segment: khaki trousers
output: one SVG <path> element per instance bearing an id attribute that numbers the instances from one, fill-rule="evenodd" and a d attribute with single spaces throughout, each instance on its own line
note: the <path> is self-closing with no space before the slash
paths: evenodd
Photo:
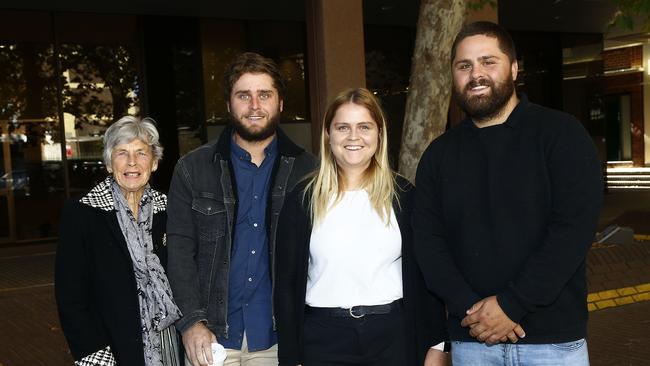
<path id="1" fill-rule="evenodd" d="M 246 334 L 244 334 L 241 350 L 230 349 L 226 349 L 227 357 L 224 362 L 224 366 L 278 366 L 277 349 L 277 344 L 266 350 L 251 352 L 248 351 L 248 347 Z M 185 366 L 192 365 L 189 360 L 185 356 Z"/>

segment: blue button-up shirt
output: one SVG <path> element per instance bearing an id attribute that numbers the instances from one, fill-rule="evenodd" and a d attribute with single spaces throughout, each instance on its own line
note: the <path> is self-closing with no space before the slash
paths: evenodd
<path id="1" fill-rule="evenodd" d="M 266 214 L 273 167 L 278 154 L 277 139 L 273 139 L 265 151 L 265 158 L 259 167 L 252 162 L 250 154 L 235 143 L 234 138 L 231 142 L 231 160 L 237 185 L 238 205 L 229 273 L 228 338 L 220 338 L 219 342 L 226 348 L 241 350 L 243 336 L 245 330 L 249 351 L 265 350 L 277 343 L 277 335 L 273 329 L 272 310 L 272 290 L 266 220 Z"/>

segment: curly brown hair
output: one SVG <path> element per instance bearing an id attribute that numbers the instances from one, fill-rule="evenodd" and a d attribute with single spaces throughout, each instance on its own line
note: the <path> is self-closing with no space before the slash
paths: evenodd
<path id="1" fill-rule="evenodd" d="M 277 89 L 280 100 L 284 99 L 286 85 L 286 81 L 280 72 L 277 64 L 272 59 L 264 57 L 256 53 L 251 52 L 247 52 L 241 54 L 234 58 L 232 62 L 226 67 L 223 82 L 223 87 L 224 97 L 227 102 L 230 98 L 233 86 L 242 75 L 246 73 L 259 74 L 267 74 L 273 79 L 273 86 Z"/>

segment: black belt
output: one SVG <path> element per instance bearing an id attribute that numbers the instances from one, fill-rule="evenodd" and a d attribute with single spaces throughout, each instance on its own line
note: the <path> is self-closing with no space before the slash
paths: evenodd
<path id="1" fill-rule="evenodd" d="M 373 315 L 388 314 L 402 305 L 402 299 L 400 299 L 388 304 L 364 306 L 354 306 L 350 308 L 342 308 L 316 307 L 306 306 L 306 313 L 311 315 L 324 316 L 350 318 L 361 318 L 367 315 Z"/>

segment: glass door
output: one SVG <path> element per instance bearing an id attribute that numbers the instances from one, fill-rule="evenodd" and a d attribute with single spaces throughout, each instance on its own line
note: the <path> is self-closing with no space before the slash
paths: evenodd
<path id="1" fill-rule="evenodd" d="M 60 173 L 60 158 L 56 168 L 49 167 L 49 162 L 53 156 L 60 155 L 60 137 L 56 103 L 56 86 L 52 45 L 26 42 L 4 43 L 0 42 L 0 234 L 0 241 L 11 241 L 40 239 L 57 236 L 56 227 L 58 220 L 58 212 L 51 211 L 52 206 L 59 207 L 65 196 L 63 179 Z"/>

